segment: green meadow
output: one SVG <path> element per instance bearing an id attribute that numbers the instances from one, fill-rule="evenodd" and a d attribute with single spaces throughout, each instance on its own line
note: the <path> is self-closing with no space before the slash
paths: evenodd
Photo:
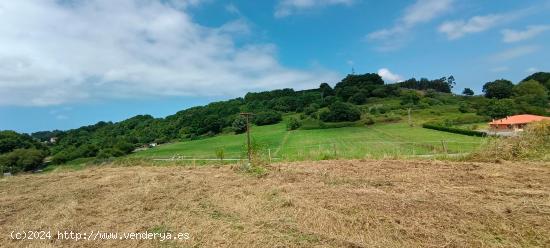
<path id="1" fill-rule="evenodd" d="M 462 135 L 426 129 L 416 125 L 412 127 L 402 121 L 397 123 L 386 123 L 371 125 L 325 129 L 287 131 L 284 123 L 266 126 L 252 126 L 251 136 L 255 147 L 263 157 L 270 157 L 275 160 L 291 161 L 300 160 L 312 160 L 346 158 L 376 158 L 392 156 L 398 157 L 405 156 L 423 156 L 468 153 L 475 149 L 483 142 L 483 138 Z M 221 150 L 224 158 L 238 159 L 246 157 L 246 134 L 225 134 L 208 138 L 161 145 L 150 149 L 132 154 L 131 157 L 144 158 L 169 158 L 176 157 L 194 159 L 213 159 L 218 158 Z"/>

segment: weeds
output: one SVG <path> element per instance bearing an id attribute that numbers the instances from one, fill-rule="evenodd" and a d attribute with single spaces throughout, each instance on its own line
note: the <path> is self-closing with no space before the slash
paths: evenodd
<path id="1" fill-rule="evenodd" d="M 508 161 L 521 160 L 535 160 L 550 161 L 550 121 L 542 121 L 528 125 L 527 127 L 519 136 L 511 137 L 491 138 L 480 150 L 472 154 L 471 159 L 482 161 L 510 160 Z"/>

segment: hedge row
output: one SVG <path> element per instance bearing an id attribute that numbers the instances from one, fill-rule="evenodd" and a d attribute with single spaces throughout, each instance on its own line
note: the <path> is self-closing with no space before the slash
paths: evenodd
<path id="1" fill-rule="evenodd" d="M 461 129 L 457 128 L 441 126 L 432 124 L 427 124 L 427 123 L 422 125 L 423 128 L 431 129 L 441 131 L 459 134 L 471 136 L 483 137 L 486 136 L 486 133 L 478 131 Z"/>

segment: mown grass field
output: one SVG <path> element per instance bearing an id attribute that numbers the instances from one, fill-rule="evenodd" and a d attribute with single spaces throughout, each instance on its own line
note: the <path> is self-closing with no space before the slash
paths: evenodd
<path id="1" fill-rule="evenodd" d="M 410 127 L 407 123 L 399 122 L 400 123 L 379 124 L 364 126 L 324 129 L 287 131 L 284 122 L 275 125 L 252 127 L 252 137 L 262 155 L 266 156 L 270 154 L 272 158 L 288 161 L 301 160 L 314 160 L 344 158 L 369 158 L 409 156 L 423 155 L 467 153 L 475 149 L 483 142 L 482 138 L 461 135 L 425 129 L 418 126 Z M 148 158 L 169 158 L 175 156 L 183 156 L 191 158 L 217 158 L 216 151 L 223 149 L 225 158 L 242 158 L 245 153 L 245 146 L 246 138 L 245 134 L 235 135 L 231 133 L 219 136 L 197 140 L 162 145 L 148 150 L 135 153 L 131 157 Z"/>
<path id="2" fill-rule="evenodd" d="M 148 162 L 138 161 L 130 167 L 111 166 L 89 167 L 79 171 L 32 174 L 0 178 L 0 247 L 7 247 L 548 247 L 550 240 L 550 170 L 549 164 L 522 162 L 484 163 L 406 160 L 341 160 L 283 163 L 268 166 L 269 174 L 259 177 L 225 166 L 173 166 L 171 162 L 163 166 L 151 166 Z M 190 234 L 189 240 L 56 240 L 57 231 L 91 232 L 176 233 L 185 232 Z M 52 231 L 52 240 L 12 240 L 8 233 L 21 230 Z"/>

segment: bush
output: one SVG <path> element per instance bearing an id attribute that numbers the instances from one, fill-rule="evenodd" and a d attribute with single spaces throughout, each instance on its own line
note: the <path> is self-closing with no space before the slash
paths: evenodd
<path id="1" fill-rule="evenodd" d="M 37 169 L 41 166 L 46 155 L 46 152 L 36 149 L 33 148 L 29 149 L 16 149 L 8 153 L 4 154 L 0 156 L 0 167 L 2 172 L 6 172 L 15 173 L 23 171 L 29 171 Z"/>
<path id="2" fill-rule="evenodd" d="M 299 128 L 300 128 L 301 124 L 300 121 L 293 117 L 291 117 L 287 123 L 287 130 L 295 130 Z"/>
<path id="3" fill-rule="evenodd" d="M 119 157 L 124 155 L 126 154 L 122 151 L 117 149 L 107 148 L 105 149 L 100 150 L 97 156 L 97 158 L 104 159 L 114 157 Z"/>
<path id="4" fill-rule="evenodd" d="M 401 93 L 401 105 L 407 106 L 411 106 L 416 105 L 420 102 L 421 98 L 421 97 L 416 91 L 412 90 L 406 90 Z"/>
<path id="5" fill-rule="evenodd" d="M 366 117 L 364 121 L 364 124 L 367 125 L 371 125 L 375 124 L 375 122 L 373 118 L 369 116 L 370 117 Z"/>
<path id="6" fill-rule="evenodd" d="M 134 146 L 130 143 L 125 141 L 118 141 L 114 147 L 114 150 L 117 150 L 123 153 L 124 156 L 124 154 L 128 154 L 130 153 L 134 150 Z"/>
<path id="7" fill-rule="evenodd" d="M 236 134 L 240 134 L 246 132 L 247 128 L 246 120 L 244 117 L 240 116 L 233 121 L 232 125 L 232 129 L 235 133 Z"/>
<path id="8" fill-rule="evenodd" d="M 261 112 L 254 116 L 254 123 L 259 126 L 265 125 L 269 125 L 278 123 L 282 120 L 282 116 L 279 112 L 273 111 L 268 111 L 264 112 Z"/>
<path id="9" fill-rule="evenodd" d="M 496 160 L 500 159 L 505 160 L 537 160 L 548 161 L 550 160 L 550 156 L 548 152 L 550 149 L 550 121 L 542 121 L 529 124 L 519 136 L 513 137 L 503 137 L 491 139 L 489 142 L 478 151 L 472 154 L 471 159 L 484 161 L 491 160 Z"/>
<path id="10" fill-rule="evenodd" d="M 311 116 L 311 115 L 316 113 L 320 107 L 318 104 L 314 103 L 311 104 L 307 107 L 304 109 L 304 114 Z"/>
<path id="11" fill-rule="evenodd" d="M 357 105 L 361 105 L 366 103 L 367 101 L 367 97 L 365 93 L 361 91 L 356 93 L 349 98 L 349 102 L 350 102 Z"/>
<path id="12" fill-rule="evenodd" d="M 354 106 L 348 103 L 336 102 L 329 106 L 329 110 L 325 110 L 320 113 L 319 118 L 326 122 L 335 122 L 352 121 L 356 121 L 360 119 L 361 115 L 360 111 Z"/>
<path id="13" fill-rule="evenodd" d="M 429 124 L 427 123 L 422 125 L 423 128 L 447 132 L 459 134 L 471 136 L 483 137 L 487 135 L 483 132 L 476 131 L 472 130 L 468 130 L 450 127 L 441 126 L 433 124 Z"/>

